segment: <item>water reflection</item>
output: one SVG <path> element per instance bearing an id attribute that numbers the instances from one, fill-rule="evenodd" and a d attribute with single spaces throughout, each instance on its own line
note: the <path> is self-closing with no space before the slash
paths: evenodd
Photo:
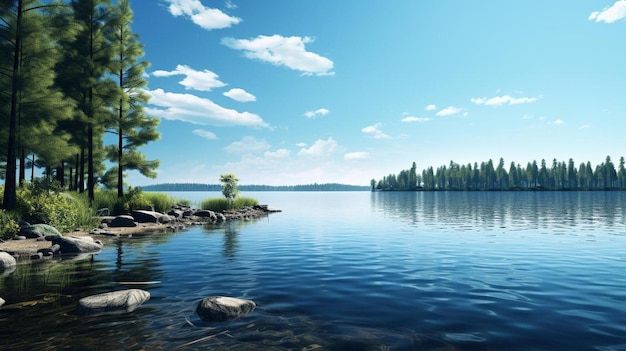
<path id="1" fill-rule="evenodd" d="M 206 233 L 211 235 L 220 234 L 224 234 L 223 245 L 223 255 L 228 258 L 235 258 L 239 244 L 239 238 L 238 240 L 239 232 L 243 226 L 247 226 L 260 220 L 263 218 L 253 218 L 245 220 L 229 221 L 216 224 L 207 224 L 203 227 Z"/>
<path id="2" fill-rule="evenodd" d="M 444 227 L 448 229 L 471 230 L 478 228 L 490 230 L 502 229 L 513 230 L 529 229 L 572 230 L 596 230 L 601 227 L 614 232 L 616 225 L 625 225 L 626 196 L 621 192 L 377 192 L 371 194 L 371 203 L 372 211 L 402 221 L 406 221 L 415 226 L 427 226 Z"/>

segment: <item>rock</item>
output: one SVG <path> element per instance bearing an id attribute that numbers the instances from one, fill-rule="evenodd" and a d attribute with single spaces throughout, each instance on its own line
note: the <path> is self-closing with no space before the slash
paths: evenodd
<path id="1" fill-rule="evenodd" d="M 16 266 L 17 262 L 15 258 L 13 256 L 6 252 L 0 252 L 0 271 L 7 270 Z"/>
<path id="2" fill-rule="evenodd" d="M 184 213 L 184 211 L 179 209 L 171 209 L 167 214 L 172 217 L 177 218 L 182 218 Z"/>
<path id="3" fill-rule="evenodd" d="M 226 216 L 225 218 L 224 214 L 220 213 L 216 213 L 216 217 L 217 217 L 216 221 L 219 223 L 224 222 L 226 220 Z"/>
<path id="4" fill-rule="evenodd" d="M 0 308 L 6 301 L 4 299 L 0 298 Z"/>
<path id="5" fill-rule="evenodd" d="M 95 241 L 90 237 L 56 237 L 51 240 L 53 245 L 59 245 L 59 251 L 63 254 L 75 254 L 92 252 L 96 252 L 101 250 L 103 246 L 101 242 Z"/>
<path id="6" fill-rule="evenodd" d="M 138 225 L 137 224 L 132 216 L 128 215 L 119 215 L 121 216 L 117 216 L 107 225 L 110 227 L 135 227 Z"/>
<path id="7" fill-rule="evenodd" d="M 193 215 L 197 217 L 204 218 L 209 218 L 212 220 L 216 220 L 217 218 L 215 212 L 210 210 L 197 210 Z"/>
<path id="8" fill-rule="evenodd" d="M 157 223 L 159 218 L 163 215 L 162 214 L 158 212 L 153 211 L 141 210 L 135 210 L 131 211 L 132 218 L 134 218 L 135 222 L 142 223 Z"/>
<path id="9" fill-rule="evenodd" d="M 229 297 L 217 296 L 204 298 L 198 305 L 196 311 L 196 312 L 203 321 L 210 322 L 217 322 L 233 320 L 252 312 L 256 306 L 255 302 L 248 300 Z"/>
<path id="10" fill-rule="evenodd" d="M 41 252 L 37 252 L 37 253 L 30 256 L 31 259 L 33 260 L 37 260 L 43 258 L 43 253 Z"/>
<path id="11" fill-rule="evenodd" d="M 158 218 L 158 222 L 164 224 L 170 223 L 176 220 L 172 217 L 168 215 L 163 215 Z"/>
<path id="12" fill-rule="evenodd" d="M 20 230 L 20 234 L 28 238 L 37 238 L 52 235 L 60 236 L 61 235 L 56 228 L 46 224 L 36 224 L 32 225 L 26 225 L 22 226 Z"/>
<path id="13" fill-rule="evenodd" d="M 78 307 L 78 313 L 82 315 L 118 314 L 128 313 L 134 311 L 135 309 L 146 301 L 150 299 L 150 293 L 146 291 L 138 289 L 128 289 L 89 296 L 79 300 Z"/>

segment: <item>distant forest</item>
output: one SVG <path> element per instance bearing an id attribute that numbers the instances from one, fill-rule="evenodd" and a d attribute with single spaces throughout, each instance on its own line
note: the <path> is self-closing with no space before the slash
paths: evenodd
<path id="1" fill-rule="evenodd" d="M 435 190 L 626 190 L 626 169 L 625 160 L 622 156 L 616 168 L 608 155 L 604 162 L 593 168 L 590 162 L 582 163 L 577 167 L 571 157 L 568 162 L 560 162 L 554 159 L 549 167 L 544 159 L 538 165 L 536 161 L 530 162 L 524 167 L 511 161 L 508 171 L 502 157 L 496 166 L 491 159 L 486 162 L 463 165 L 451 161 L 449 165 L 444 165 L 437 168 L 429 167 L 418 173 L 415 161 L 410 169 L 403 170 L 397 174 L 391 174 L 379 180 L 372 179 L 370 185 L 372 191 Z"/>
<path id="2" fill-rule="evenodd" d="M 282 186 L 256 185 L 239 185 L 238 189 L 242 191 L 369 191 L 371 187 L 332 183 L 320 184 L 313 184 L 304 185 Z M 140 187 L 145 191 L 222 191 L 222 184 L 216 184 L 184 183 L 166 183 L 164 184 L 160 184 L 144 186 Z"/>

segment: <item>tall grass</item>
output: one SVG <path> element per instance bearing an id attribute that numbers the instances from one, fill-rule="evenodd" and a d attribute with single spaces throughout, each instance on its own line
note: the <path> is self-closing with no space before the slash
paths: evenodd
<path id="1" fill-rule="evenodd" d="M 211 198 L 203 200 L 200 205 L 201 209 L 207 210 L 211 210 L 217 212 L 222 212 L 228 210 L 237 210 L 247 206 L 253 206 L 258 205 L 258 200 L 253 198 L 245 197 L 238 197 L 231 201 L 225 198 Z"/>

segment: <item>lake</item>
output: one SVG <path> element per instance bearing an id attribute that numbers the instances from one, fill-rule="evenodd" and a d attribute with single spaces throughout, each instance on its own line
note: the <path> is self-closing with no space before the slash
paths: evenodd
<path id="1" fill-rule="evenodd" d="M 182 232 L 124 239 L 107 246 L 102 252 L 87 258 L 20 265 L 13 274 L 0 278 L 0 294 L 11 308 L 0 308 L 0 350 L 440 350 L 626 350 L 626 192 L 417 192 L 380 193 L 360 192 L 251 192 L 241 194 L 283 211 L 255 220 L 194 227 Z M 80 318 L 76 313 L 77 300 L 88 295 L 127 288 L 141 288 L 150 291 L 152 298 L 130 315 Z M 257 308 L 244 318 L 224 323 L 204 323 L 194 312 L 200 299 L 214 294 L 255 300 Z M 221 193 L 171 193 L 198 203 L 207 197 L 220 197 Z M 133 282 L 154 282 L 144 286 Z"/>

